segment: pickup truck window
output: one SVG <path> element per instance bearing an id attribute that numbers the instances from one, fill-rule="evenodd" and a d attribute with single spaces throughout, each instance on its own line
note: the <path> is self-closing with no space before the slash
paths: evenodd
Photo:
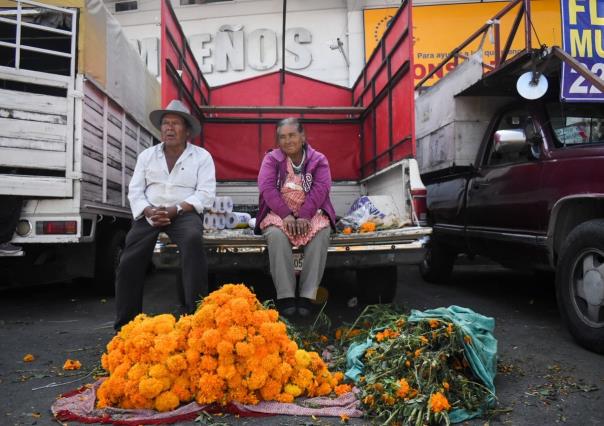
<path id="1" fill-rule="evenodd" d="M 494 133 L 493 133 L 488 151 L 486 166 L 493 166 L 525 162 L 529 160 L 529 155 L 530 147 L 528 143 L 520 150 L 512 150 L 496 151 L 494 141 Z M 522 109 L 514 109 L 503 114 L 495 130 L 495 131 L 504 130 L 518 130 L 524 132 L 527 125 L 532 119 L 526 110 Z"/>
<path id="2" fill-rule="evenodd" d="M 597 104 L 570 104 L 552 103 L 547 105 L 547 110 L 552 128 L 553 132 L 556 137 L 555 143 L 557 147 L 600 143 L 604 143 L 604 108 L 597 107 Z"/>

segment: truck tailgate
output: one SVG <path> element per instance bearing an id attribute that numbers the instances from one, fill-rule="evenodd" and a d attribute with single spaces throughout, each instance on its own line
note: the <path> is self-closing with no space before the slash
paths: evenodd
<path id="1" fill-rule="evenodd" d="M 432 231 L 430 227 L 409 226 L 402 228 L 359 234 L 333 234 L 330 238 L 326 268 L 345 267 L 359 267 L 382 266 L 401 264 L 419 264 L 425 255 L 425 246 Z M 246 230 L 229 230 L 209 232 L 204 232 L 204 243 L 210 270 L 255 269 L 268 270 L 268 255 L 266 239 L 261 235 L 254 235 L 251 229 Z M 178 266 L 178 250 L 175 244 L 170 243 L 166 234 L 161 234 L 154 253 L 153 262 L 159 268 Z M 294 253 L 300 253 L 303 249 L 295 248 Z"/>
<path id="2" fill-rule="evenodd" d="M 330 250 L 339 247 L 361 247 L 368 246 L 389 245 L 403 243 L 410 243 L 430 234 L 432 229 L 429 227 L 409 226 L 404 228 L 384 230 L 366 233 L 344 234 L 332 234 L 330 238 Z M 252 230 L 224 230 L 222 231 L 204 232 L 204 243 L 206 247 L 220 248 L 239 247 L 266 247 L 266 239 L 261 235 L 254 235 Z"/>

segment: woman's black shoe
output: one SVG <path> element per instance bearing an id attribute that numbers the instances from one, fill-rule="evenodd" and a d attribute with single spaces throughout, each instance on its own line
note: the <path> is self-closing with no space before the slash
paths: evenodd
<path id="1" fill-rule="evenodd" d="M 297 306 L 297 310 L 300 317 L 307 317 L 311 315 L 313 308 L 312 302 L 309 298 L 300 298 L 298 299 Z"/>
<path id="2" fill-rule="evenodd" d="M 292 316 L 296 311 L 296 303 L 295 298 L 285 298 L 281 299 L 276 299 L 276 305 L 277 309 L 280 315 L 285 316 Z"/>

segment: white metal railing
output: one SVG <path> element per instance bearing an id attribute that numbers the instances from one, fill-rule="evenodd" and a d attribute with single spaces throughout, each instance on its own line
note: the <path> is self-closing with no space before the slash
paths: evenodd
<path id="1" fill-rule="evenodd" d="M 62 8 L 29 0 L 12 0 L 16 5 L 16 9 L 2 10 L 0 13 L 0 22 L 15 25 L 15 42 L 0 41 L 0 46 L 2 46 L 14 49 L 14 66 L 5 68 L 11 68 L 15 70 L 21 70 L 21 52 L 25 50 L 53 56 L 70 58 L 69 79 L 73 80 L 75 73 L 76 42 L 77 32 L 77 9 L 72 9 Z M 22 39 L 22 27 L 31 28 L 50 33 L 65 35 L 70 37 L 70 52 L 41 48 L 25 44 Z M 69 15 L 71 15 L 71 30 L 65 30 L 43 25 L 27 22 L 23 20 L 23 16 L 29 16 L 39 14 L 46 11 L 53 11 Z M 24 8 L 23 5 L 31 6 L 37 8 L 33 10 L 28 7 Z M 12 15 L 16 18 L 7 18 Z"/>

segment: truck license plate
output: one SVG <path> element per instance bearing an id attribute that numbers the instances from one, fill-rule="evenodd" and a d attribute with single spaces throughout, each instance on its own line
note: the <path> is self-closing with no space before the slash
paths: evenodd
<path id="1" fill-rule="evenodd" d="M 293 253 L 293 262 L 294 270 L 298 272 L 302 270 L 303 265 L 304 255 L 303 253 Z"/>

